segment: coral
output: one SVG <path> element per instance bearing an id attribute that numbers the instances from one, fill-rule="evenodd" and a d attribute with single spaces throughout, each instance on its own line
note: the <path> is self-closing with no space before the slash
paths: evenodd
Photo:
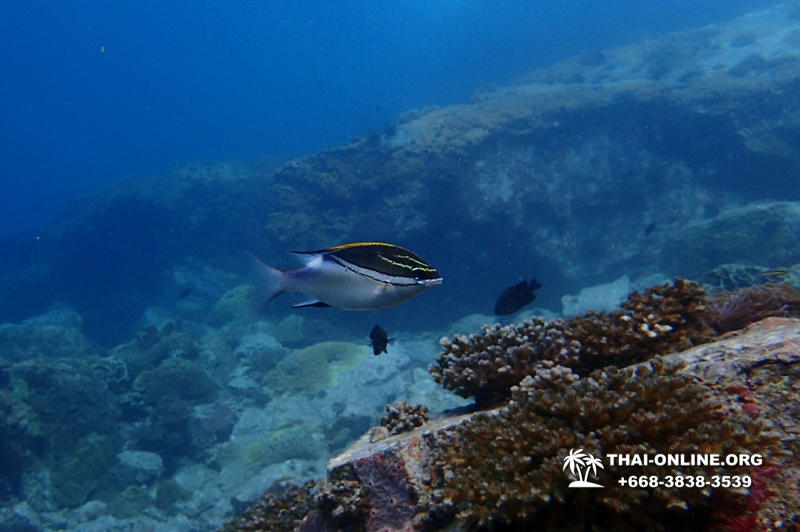
<path id="1" fill-rule="evenodd" d="M 257 471 L 271 464 L 292 459 L 305 459 L 312 460 L 327 453 L 327 448 L 320 435 L 311 427 L 304 425 L 280 429 L 264 437 L 251 442 L 245 447 L 243 453 L 245 461 L 251 469 Z"/>
<path id="2" fill-rule="evenodd" d="M 275 484 L 257 501 L 248 507 L 244 514 L 227 522 L 223 528 L 223 532 L 252 532 L 261 531 L 290 532 L 296 530 L 313 506 L 312 491 L 316 485 L 312 480 L 300 486 Z"/>
<path id="3" fill-rule="evenodd" d="M 81 438 L 93 432 L 108 434 L 115 432 L 119 411 L 117 398 L 109 390 L 95 370 L 95 365 L 105 360 L 97 357 L 90 357 L 84 360 L 75 358 L 55 359 L 36 359 L 18 363 L 11 367 L 11 374 L 16 400 L 24 402 L 35 415 L 26 420 L 26 424 L 39 424 L 38 432 L 45 437 L 54 449 L 69 448 Z"/>
<path id="4" fill-rule="evenodd" d="M 134 390 L 142 392 L 147 403 L 154 405 L 171 400 L 183 400 L 198 403 L 208 402 L 216 398 L 218 388 L 212 379 L 196 364 L 190 361 L 179 358 L 172 358 L 165 361 L 152 371 L 142 372 L 133 383 Z"/>
<path id="5" fill-rule="evenodd" d="M 429 409 L 421 404 L 409 404 L 405 402 L 398 403 L 386 406 L 387 413 L 380 421 L 380 425 L 387 428 L 390 434 L 398 434 L 412 430 L 415 428 L 423 426 L 429 419 Z"/>
<path id="6" fill-rule="evenodd" d="M 187 500 L 191 497 L 192 492 L 182 487 L 176 482 L 170 478 L 159 480 L 156 489 L 156 505 L 162 512 L 169 512 L 176 503 Z"/>
<path id="7" fill-rule="evenodd" d="M 134 341 L 114 348 L 109 359 L 120 360 L 126 365 L 127 377 L 133 380 L 143 371 L 153 369 L 169 357 L 177 358 L 194 359 L 198 356 L 199 347 L 192 335 L 183 330 L 179 321 L 169 320 L 159 329 L 153 324 L 146 325 L 138 332 Z"/>
<path id="8" fill-rule="evenodd" d="M 98 487 L 103 476 L 114 463 L 116 453 L 119 443 L 108 436 L 93 433 L 78 441 L 73 448 L 54 456 L 50 471 L 51 495 L 53 502 L 58 506 L 77 506 L 85 502 L 94 489 Z"/>
<path id="9" fill-rule="evenodd" d="M 268 388 L 276 393 L 307 393 L 314 394 L 335 384 L 338 373 L 359 366 L 366 358 L 369 350 L 366 346 L 343 342 L 321 342 L 302 349 L 296 350 L 278 362 L 275 368 L 266 374 L 263 381 Z"/>
<path id="10" fill-rule="evenodd" d="M 770 316 L 800 316 L 800 292 L 787 283 L 766 283 L 747 287 L 732 291 L 721 291 L 713 293 L 708 297 L 710 318 L 709 322 L 717 331 L 722 332 L 738 329 L 754 322 Z"/>
<path id="11" fill-rule="evenodd" d="M 180 358 L 171 358 L 166 360 L 153 370 L 143 371 L 133 383 L 133 389 L 141 395 L 143 405 L 149 417 L 149 423 L 140 425 L 135 432 L 134 439 L 138 448 L 160 453 L 166 462 L 171 458 L 169 454 L 164 454 L 168 449 L 170 453 L 179 453 L 185 451 L 187 445 L 191 443 L 191 433 L 186 429 L 194 406 L 213 401 L 218 393 L 218 386 L 196 363 Z"/>
<path id="12" fill-rule="evenodd" d="M 709 337 L 712 333 L 706 322 L 704 291 L 695 283 L 677 278 L 671 283 L 650 288 L 643 293 L 633 292 L 622 305 L 622 310 L 605 313 L 590 312 L 567 320 L 555 320 L 548 322 L 534 318 L 519 325 L 501 326 L 484 326 L 480 334 L 454 336 L 452 340 L 442 338 L 443 351 L 430 371 L 436 381 L 463 397 L 475 396 L 477 403 L 486 404 L 507 398 L 512 386 L 540 370 L 545 360 L 572 368 L 579 374 L 585 374 L 594 369 L 610 365 L 623 366 L 645 360 L 657 354 L 683 349 Z"/>
<path id="13" fill-rule="evenodd" d="M 257 304 L 255 287 L 251 285 L 239 285 L 225 292 L 214 305 L 212 311 L 212 319 L 215 323 L 220 325 L 240 320 L 250 320 L 254 318 Z"/>
<path id="14" fill-rule="evenodd" d="M 467 422 L 437 434 L 430 465 L 438 473 L 428 511 L 440 521 L 455 519 L 461 528 L 506 526 L 552 528 L 576 525 L 575 515 L 592 520 L 582 524 L 603 529 L 637 529 L 701 523 L 722 506 L 733 509 L 744 503 L 730 490 L 660 488 L 654 489 L 620 488 L 617 482 L 622 475 L 668 475 L 682 472 L 661 467 L 598 469 L 598 482 L 606 487 L 601 496 L 587 497 L 583 491 L 567 491 L 561 464 L 569 449 L 583 448 L 602 455 L 638 453 L 761 453 L 766 456 L 775 440 L 760 421 L 739 414 L 691 376 L 678 372 L 682 364 L 656 357 L 643 365 L 621 369 L 610 367 L 580 378 L 568 368 L 551 364 L 514 387 L 508 404 L 497 410 L 478 414 Z M 736 474 L 735 468 L 696 467 L 691 470 L 695 475 Z"/>
<path id="15" fill-rule="evenodd" d="M 32 454 L 43 447 L 44 435 L 41 424 L 36 414 L 30 406 L 10 391 L 0 389 L 0 501 L 4 501 L 8 497 L 19 492 L 22 486 L 22 474 Z"/>
<path id="16" fill-rule="evenodd" d="M 152 505 L 155 501 L 151 490 L 148 486 L 131 484 L 127 486 L 119 492 L 109 496 L 107 501 L 109 513 L 119 519 L 124 519 L 131 518 L 142 515 L 148 507 Z"/>
<path id="17" fill-rule="evenodd" d="M 80 329 L 80 316 L 76 318 L 77 324 L 61 321 L 51 322 L 47 320 L 48 315 L 44 315 L 41 319 L 32 318 L 19 324 L 0 324 L 0 351 L 8 358 L 15 361 L 20 361 L 40 357 L 57 358 L 84 357 L 97 354 L 98 350 L 86 337 Z"/>
<path id="18" fill-rule="evenodd" d="M 275 331 L 275 338 L 282 344 L 291 344 L 301 342 L 303 339 L 303 327 L 305 320 L 302 316 L 295 314 L 289 314 L 280 320 L 276 326 Z"/>
<path id="19" fill-rule="evenodd" d="M 316 511 L 308 516 L 300 530 L 318 530 L 320 527 L 310 526 L 321 520 L 324 525 L 330 523 L 333 530 L 347 530 L 355 532 L 361 532 L 365 530 L 370 508 L 369 499 L 369 493 L 364 485 L 358 479 L 353 468 L 348 468 L 337 474 L 334 478 L 330 478 L 320 483 L 315 498 Z"/>

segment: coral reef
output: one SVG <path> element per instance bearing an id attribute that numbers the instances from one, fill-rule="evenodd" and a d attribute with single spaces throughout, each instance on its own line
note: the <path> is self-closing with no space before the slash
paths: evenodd
<path id="1" fill-rule="evenodd" d="M 274 326 L 251 312 L 252 290 L 243 284 L 241 249 L 266 257 L 363 237 L 363 231 L 431 249 L 452 286 L 472 288 L 442 292 L 439 304 L 403 307 L 408 328 L 435 329 L 452 320 L 447 309 L 479 313 L 497 296 L 491 283 L 475 283 L 475 273 L 491 271 L 497 281 L 521 276 L 520 267 L 551 272 L 547 287 L 578 287 L 625 273 L 634 281 L 657 270 L 692 277 L 726 262 L 768 266 L 799 262 L 800 191 L 788 186 L 798 176 L 800 21 L 796 6 L 785 4 L 725 24 L 575 58 L 533 73 L 511 86 L 485 90 L 466 104 L 410 112 L 376 134 L 272 168 L 238 165 L 197 165 L 167 176 L 128 180 L 70 206 L 64 215 L 41 228 L 41 240 L 23 236 L 0 240 L 0 321 L 20 320 L 64 299 L 85 317 L 61 310 L 41 320 L 0 326 L 0 521 L 18 529 L 118 529 L 211 527 L 231 509 L 230 496 L 247 477 L 251 496 L 282 475 L 303 478 L 322 472 L 321 459 L 283 458 L 331 452 L 375 424 L 384 404 L 431 386 L 423 369 L 410 378 L 400 348 L 389 358 L 359 365 L 365 346 L 307 346 L 347 328 L 352 317 L 320 312 L 337 327 L 315 324 L 310 310 Z M 645 379 L 669 386 L 695 410 L 681 414 L 665 396 L 664 406 L 647 403 L 651 396 L 631 397 L 616 368 L 695 343 L 743 322 L 734 316 L 750 304 L 749 318 L 778 310 L 751 312 L 764 289 L 738 299 L 701 299 L 695 287 L 675 285 L 633 297 L 622 310 L 548 322 L 540 320 L 448 340 L 437 371 L 443 384 L 496 410 L 446 418 L 449 428 L 463 421 L 487 438 L 495 419 L 514 435 L 547 424 L 541 445 L 568 432 L 586 444 L 624 445 L 613 424 L 643 431 L 638 445 L 707 445 L 696 432 L 669 433 L 697 422 L 711 434 L 726 427 L 773 423 L 785 432 L 781 445 L 797 456 L 797 342 L 784 337 L 770 359 L 745 364 L 739 344 L 715 344 L 710 373 L 723 367 L 737 379 L 714 390 L 711 401 L 731 404 L 709 411 L 678 375 L 657 369 Z M 376 440 L 344 476 L 335 470 L 314 496 L 315 513 L 304 522 L 334 528 L 414 526 L 413 505 L 431 527 L 457 517 L 465 523 L 524 522 L 561 523 L 559 511 L 588 509 L 580 494 L 563 495 L 565 482 L 555 484 L 556 457 L 526 463 L 514 445 L 537 445 L 536 441 L 470 441 L 470 430 L 459 433 L 470 456 L 465 467 L 468 478 L 494 480 L 479 465 L 499 467 L 498 485 L 513 485 L 512 466 L 554 482 L 540 487 L 549 504 L 517 491 L 493 500 L 502 516 L 457 481 L 459 471 L 424 469 L 418 460 L 438 439 L 457 433 L 433 419 L 420 428 Z M 799 497 L 797 460 L 758 471 L 741 523 L 792 522 Z M 136 466 L 144 485 L 116 485 L 119 451 L 142 453 L 164 469 Z M 730 508 L 698 491 L 687 498 L 678 492 L 666 523 L 688 524 L 679 500 L 692 502 L 701 516 Z M 201 275 L 180 286 L 168 273 L 188 263 L 211 265 L 223 275 Z M 146 315 L 154 304 L 185 319 L 187 328 Z M 609 490 L 601 516 L 609 523 L 625 500 Z M 659 516 L 668 500 L 657 489 L 641 504 Z M 139 339 L 98 358 L 101 349 L 126 340 L 145 319 Z M 241 337 L 266 332 L 292 351 Z M 293 529 L 305 505 L 283 514 Z M 177 286 L 195 287 L 187 299 L 174 301 Z M 510 399 L 530 415 L 526 418 L 497 401 Z M 243 452 L 253 442 L 250 465 L 264 468 L 252 476 Z M 142 521 L 120 523 L 106 513 L 138 516 Z M 793 309 L 785 299 L 767 298 L 787 314 Z M 589 400 L 616 402 L 621 411 L 598 407 Z M 88 499 L 79 509 L 57 509 L 53 500 L 75 506 Z M 734 444 L 759 435 L 733 433 Z M 648 383 L 636 392 L 660 396 Z M 540 300 L 555 309 L 554 291 Z M 279 313 L 285 318 L 285 304 L 265 309 Z M 677 416 L 659 426 L 661 412 Z M 415 348 L 414 362 L 429 353 Z"/>
<path id="2" fill-rule="evenodd" d="M 631 367 L 598 369 L 582 377 L 566 367 L 548 361 L 536 376 L 529 376 L 512 389 L 510 400 L 497 408 L 435 419 L 421 428 L 372 443 L 366 435 L 345 453 L 329 461 L 328 479 L 304 488 L 297 502 L 283 501 L 280 507 L 301 507 L 309 512 L 298 526 L 297 513 L 288 518 L 276 505 L 251 508 L 241 521 L 270 523 L 263 530 L 441 530 L 604 529 L 625 530 L 748 529 L 779 529 L 800 522 L 797 463 L 797 386 L 800 321 L 774 318 L 752 325 L 742 333 L 665 357 L 657 356 Z M 595 456 L 666 453 L 689 455 L 700 453 L 761 455 L 763 463 L 750 466 L 614 466 L 608 463 L 593 474 L 603 490 L 571 490 L 564 460 L 573 449 L 585 449 Z M 621 477 L 684 475 L 711 477 L 715 474 L 751 476 L 753 483 L 751 490 L 730 488 L 620 487 Z"/>
<path id="3" fill-rule="evenodd" d="M 0 320 L 16 320 L 38 311 L 53 298 L 68 299 L 87 315 L 88 330 L 108 343 L 128 337 L 128 330 L 109 330 L 108 323 L 131 323 L 162 290 L 165 272 L 190 255 L 204 261 L 241 266 L 240 249 L 268 257 L 278 241 L 302 248 L 362 237 L 363 228 L 415 245 L 438 233 L 446 243 L 434 262 L 452 273 L 447 282 L 464 281 L 458 265 L 470 263 L 505 277 L 518 276 L 519 258 L 528 258 L 572 286 L 586 285 L 589 278 L 612 278 L 623 270 L 634 279 L 655 263 L 660 271 L 694 277 L 726 261 L 772 264 L 797 262 L 797 191 L 788 187 L 800 169 L 795 147 L 800 121 L 794 96 L 798 90 L 798 25 L 787 6 L 747 17 L 714 28 L 663 36 L 646 43 L 584 54 L 526 75 L 514 84 L 480 92 L 468 103 L 410 112 L 371 136 L 269 168 L 228 164 L 195 165 L 171 175 L 124 182 L 76 204 L 48 229 L 48 248 L 23 239 L 1 243 L 4 260 L 0 268 Z M 216 312 L 220 321 L 235 319 L 236 306 L 219 305 Z M 419 320 L 442 323 L 441 313 L 422 307 Z M 473 304 L 476 293 L 452 294 L 455 305 Z M 94 267 L 107 261 L 116 265 L 99 277 Z M 650 234 L 642 234 L 651 222 L 658 228 Z M 479 297 L 491 298 L 489 286 Z M 491 262 L 501 254 L 510 260 Z"/>
<path id="4" fill-rule="evenodd" d="M 481 333 L 469 336 L 457 335 L 451 340 L 441 339 L 443 351 L 429 370 L 436 381 L 463 397 L 474 396 L 480 405 L 507 398 L 511 387 L 528 375 L 535 375 L 547 360 L 573 369 L 579 374 L 610 365 L 624 366 L 647 359 L 655 355 L 687 348 L 710 337 L 713 332 L 708 326 L 703 289 L 693 282 L 677 279 L 671 283 L 650 288 L 641 293 L 633 292 L 622 305 L 623 309 L 607 313 L 590 312 L 567 320 L 555 320 L 548 322 L 534 318 L 519 325 L 501 326 L 484 326 Z"/>
<path id="5" fill-rule="evenodd" d="M 6 358 L 15 361 L 41 357 L 54 358 L 85 357 L 98 354 L 98 350 L 81 331 L 81 318 L 72 308 L 56 305 L 49 310 L 46 314 L 25 320 L 18 324 L 0 324 L 0 350 Z"/>
<path id="6" fill-rule="evenodd" d="M 734 492 L 720 496 L 723 490 L 620 488 L 617 480 L 632 471 L 621 468 L 598 470 L 598 482 L 606 487 L 600 499 L 564 489 L 562 464 L 569 448 L 591 449 L 602 454 L 659 453 L 769 453 L 776 440 L 760 422 L 740 414 L 689 375 L 679 373 L 683 363 L 656 358 L 635 367 L 620 369 L 610 367 L 580 378 L 567 367 L 552 365 L 514 387 L 509 403 L 497 411 L 478 415 L 449 431 L 439 432 L 431 457 L 431 466 L 438 468 L 437 485 L 431 495 L 431 510 L 435 515 L 453 517 L 463 528 L 506 525 L 548 527 L 585 526 L 620 529 L 661 528 L 665 523 L 702 524 L 717 504 L 737 508 Z M 694 468 L 697 475 L 735 474 L 731 468 Z M 671 472 L 650 465 L 636 470 L 637 475 L 665 475 Z M 591 520 L 581 524 L 579 515 Z"/>
<path id="7" fill-rule="evenodd" d="M 315 486 L 314 482 L 310 481 L 300 486 L 294 486 L 274 485 L 258 500 L 249 507 L 243 515 L 228 522 L 223 528 L 223 532 L 253 532 L 260 531 L 291 532 L 296 530 L 313 506 L 312 491 Z"/>
<path id="8" fill-rule="evenodd" d="M 409 404 L 405 402 L 398 403 L 386 406 L 387 414 L 381 418 L 380 425 L 387 428 L 390 434 L 394 435 L 409 431 L 415 428 L 423 426 L 429 420 L 429 409 L 421 404 Z"/>

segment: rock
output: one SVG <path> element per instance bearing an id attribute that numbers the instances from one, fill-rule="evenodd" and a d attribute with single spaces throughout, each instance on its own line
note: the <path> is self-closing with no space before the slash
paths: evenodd
<path id="1" fill-rule="evenodd" d="M 143 451 L 123 451 L 117 455 L 117 470 L 119 477 L 119 481 L 121 485 L 132 484 L 149 484 L 157 480 L 164 470 L 164 465 L 160 456 L 156 453 Z"/>
<path id="2" fill-rule="evenodd" d="M 797 251 L 800 241 L 796 228 L 800 222 L 800 202 L 763 202 L 725 211 L 711 219 L 695 221 L 673 231 L 665 238 L 664 247 L 659 253 L 661 270 L 688 277 L 699 276 L 724 263 L 760 264 L 766 266 L 795 264 L 800 258 Z"/>
<path id="3" fill-rule="evenodd" d="M 220 401 L 212 404 L 200 405 L 195 407 L 189 421 L 188 429 L 190 434 L 192 444 L 201 449 L 205 449 L 216 443 L 226 441 L 230 435 L 238 417 L 230 406 Z"/>
<path id="4" fill-rule="evenodd" d="M 496 317 L 478 313 L 474 313 L 460 318 L 451 324 L 447 329 L 446 336 L 452 336 L 456 334 L 464 334 L 472 331 L 479 330 L 482 325 L 500 320 Z"/>
<path id="5" fill-rule="evenodd" d="M 800 515 L 800 461 L 797 442 L 800 435 L 800 378 L 800 320 L 785 318 L 769 318 L 715 341 L 664 358 L 685 361 L 683 372 L 694 376 L 740 406 L 742 416 L 761 417 L 777 435 L 783 449 L 774 449 L 775 467 L 753 468 L 752 475 L 760 487 L 750 491 L 750 496 L 758 499 L 753 517 L 757 523 L 773 523 Z M 410 432 L 371 442 L 367 433 L 346 451 L 330 460 L 328 466 L 328 479 L 355 478 L 371 495 L 360 502 L 367 505 L 364 515 L 371 516 L 367 522 L 367 530 L 414 530 L 422 509 L 420 501 L 429 501 L 436 496 L 432 489 L 436 483 L 431 474 L 428 442 L 438 438 L 453 427 L 476 422 L 480 416 L 491 416 L 494 410 L 442 417 Z M 324 518 L 319 514 L 312 514 L 306 518 L 304 530 L 325 530 Z"/>
<path id="6" fill-rule="evenodd" d="M 612 282 L 582 289 L 578 295 L 566 295 L 561 298 L 562 304 L 562 314 L 565 316 L 571 316 L 579 314 L 589 310 L 600 312 L 616 309 L 632 290 L 630 280 L 625 274 L 623 276 Z"/>
<path id="7" fill-rule="evenodd" d="M 84 504 L 76 510 L 76 514 L 79 520 L 85 522 L 92 521 L 107 513 L 107 505 L 104 501 L 92 500 Z"/>
<path id="8" fill-rule="evenodd" d="M 0 508 L 0 532 L 34 532 L 42 530 L 42 525 L 36 511 L 26 502 L 21 502 L 11 507 L 4 507 Z"/>

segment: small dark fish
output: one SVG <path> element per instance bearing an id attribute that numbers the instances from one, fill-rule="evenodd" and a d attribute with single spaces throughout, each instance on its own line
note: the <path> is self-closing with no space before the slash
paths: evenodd
<path id="1" fill-rule="evenodd" d="M 191 294 L 194 288 L 194 286 L 193 285 L 189 285 L 180 290 L 180 291 L 177 296 L 177 301 L 181 301 L 187 297 Z"/>
<path id="2" fill-rule="evenodd" d="M 387 353 L 386 345 L 394 340 L 389 338 L 386 332 L 381 326 L 376 324 L 371 331 L 369 337 L 370 337 L 374 355 L 378 355 L 382 353 Z"/>
<path id="3" fill-rule="evenodd" d="M 646 237 L 653 233 L 657 226 L 656 222 L 651 222 L 645 227 L 644 232 L 644 236 Z"/>
<path id="4" fill-rule="evenodd" d="M 535 299 L 535 291 L 542 286 L 534 279 L 529 282 L 523 281 L 504 290 L 499 297 L 496 303 L 494 311 L 496 315 L 506 315 L 514 313 L 530 303 Z"/>

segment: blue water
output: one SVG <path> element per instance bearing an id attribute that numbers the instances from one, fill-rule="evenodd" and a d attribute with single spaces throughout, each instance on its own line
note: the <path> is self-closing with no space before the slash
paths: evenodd
<path id="1" fill-rule="evenodd" d="M 767 2 L 758 0 L 641 1 L 523 1 L 293 2 L 84 1 L 60 2 L 35 0 L 4 3 L 0 9 L 0 174 L 4 188 L 0 200 L 0 236 L 34 231 L 66 202 L 113 181 L 144 175 L 160 175 L 189 162 L 292 156 L 334 146 L 384 126 L 405 110 L 464 101 L 479 87 L 504 84 L 523 73 L 576 53 L 639 40 L 662 32 L 724 19 Z"/>
<path id="2" fill-rule="evenodd" d="M 31 1 L 0 4 L 0 413 L 0 523 L 13 518 L 12 530 L 67 529 L 102 530 L 121 523 L 157 530 L 212 530 L 277 479 L 320 478 L 328 460 L 377 423 L 386 403 L 420 400 L 438 412 L 462 403 L 433 382 L 427 370 L 440 351 L 439 337 L 479 331 L 483 323 L 613 308 L 630 292 L 679 275 L 721 286 L 733 279 L 751 283 L 755 272 L 800 276 L 800 182 L 795 94 L 800 93 L 800 77 L 783 67 L 800 65 L 800 9 L 777 7 L 739 23 L 641 45 L 668 32 L 719 23 L 776 2 L 768 0 L 326 1 Z M 356 313 L 334 308 L 292 309 L 305 295 L 285 294 L 261 306 L 247 271 L 253 255 L 282 269 L 300 266 L 288 251 L 317 249 L 361 240 L 385 241 L 408 247 L 439 270 L 445 282 L 393 308 Z M 521 313 L 499 318 L 491 314 L 499 294 L 511 285 L 535 278 L 543 285 Z M 384 356 L 368 355 L 368 335 L 377 322 L 393 340 Z M 520 77 L 540 85 L 511 86 Z M 548 70 L 549 65 L 576 56 L 580 58 Z"/>

